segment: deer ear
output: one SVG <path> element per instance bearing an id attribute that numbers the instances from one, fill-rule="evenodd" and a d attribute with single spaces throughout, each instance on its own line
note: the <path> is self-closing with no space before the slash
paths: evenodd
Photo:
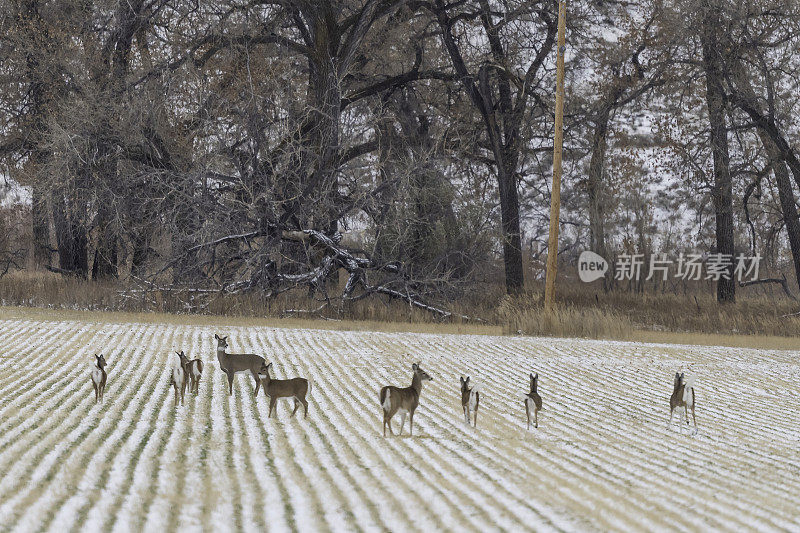
<path id="1" fill-rule="evenodd" d="M 461 384 L 464 384 L 465 382 L 464 378 L 462 377 L 464 376 L 460 376 L 460 380 Z"/>
<path id="2" fill-rule="evenodd" d="M 219 338 L 220 337 L 216 334 L 214 334 L 214 338 L 218 340 Z"/>
<path id="3" fill-rule="evenodd" d="M 413 370 L 417 370 L 418 368 L 418 364 L 416 363 L 412 363 L 412 368 Z"/>

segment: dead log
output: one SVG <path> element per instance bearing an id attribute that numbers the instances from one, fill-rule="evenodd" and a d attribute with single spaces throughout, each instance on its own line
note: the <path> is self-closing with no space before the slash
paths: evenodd
<path id="1" fill-rule="evenodd" d="M 753 285 L 768 283 L 775 283 L 781 285 L 784 292 L 790 299 L 797 301 L 797 299 L 790 291 L 785 276 L 782 278 L 765 278 L 743 282 L 739 282 L 739 286 L 742 287 Z"/>

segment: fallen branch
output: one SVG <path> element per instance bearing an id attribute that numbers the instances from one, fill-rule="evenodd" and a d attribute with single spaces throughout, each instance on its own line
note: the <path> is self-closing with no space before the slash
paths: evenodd
<path id="1" fill-rule="evenodd" d="M 145 287 L 128 290 L 132 293 L 146 293 L 157 291 L 187 294 L 191 296 L 234 294 L 259 289 L 268 297 L 273 297 L 283 292 L 305 285 L 325 293 L 326 304 L 315 310 L 288 310 L 283 313 L 300 314 L 317 314 L 332 301 L 326 291 L 326 281 L 341 268 L 350 274 L 341 296 L 333 298 L 343 303 L 356 301 L 373 294 L 382 294 L 405 302 L 412 306 L 431 313 L 442 319 L 457 317 L 467 321 L 483 322 L 483 320 L 454 313 L 427 303 L 419 292 L 424 291 L 425 283 L 409 279 L 400 262 L 376 262 L 366 251 L 351 249 L 342 245 L 342 234 L 338 232 L 328 235 L 316 229 L 285 229 L 273 224 L 256 231 L 228 235 L 189 247 L 178 256 L 173 258 L 150 279 L 155 279 L 167 269 L 176 265 L 193 253 L 208 249 L 213 256 L 220 245 L 252 240 L 265 237 L 316 248 L 322 257 L 319 264 L 305 272 L 288 274 L 275 271 L 275 262 L 267 261 L 255 270 L 239 270 L 247 279 L 227 280 L 217 288 L 198 288 L 160 287 L 151 281 L 135 279 Z M 379 272 L 392 278 L 372 285 L 367 282 L 367 272 Z M 405 292 L 389 286 L 400 281 L 405 286 Z M 266 250 L 270 249 L 270 241 L 261 245 L 259 249 Z M 363 293 L 355 294 L 357 287 L 361 287 Z"/>
<path id="2" fill-rule="evenodd" d="M 744 282 L 739 282 L 739 286 L 742 287 L 753 285 L 768 283 L 775 283 L 780 284 L 785 294 L 791 299 L 797 301 L 797 299 L 789 290 L 787 281 L 785 277 L 781 278 L 766 278 Z"/>

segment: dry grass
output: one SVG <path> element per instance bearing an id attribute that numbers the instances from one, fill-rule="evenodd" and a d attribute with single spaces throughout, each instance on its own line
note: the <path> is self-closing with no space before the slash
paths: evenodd
<path id="1" fill-rule="evenodd" d="M 630 339 L 635 337 L 634 332 L 722 335 L 755 335 L 775 337 L 795 337 L 800 335 L 800 316 L 784 316 L 797 312 L 800 304 L 784 297 L 769 297 L 752 290 L 739 290 L 736 303 L 719 305 L 713 296 L 705 292 L 685 295 L 644 293 L 640 294 L 621 291 L 606 292 L 593 290 L 588 285 L 558 285 L 557 292 L 557 310 L 550 316 L 542 312 L 542 288 L 534 287 L 523 296 L 505 299 L 498 307 L 498 321 L 503 324 L 507 331 L 531 334 L 601 338 Z"/>
<path id="2" fill-rule="evenodd" d="M 507 298 L 502 302 L 497 311 L 498 319 L 507 333 L 516 334 L 625 340 L 630 338 L 633 332 L 633 325 L 627 318 L 616 313 L 592 308 L 559 307 L 548 313 L 532 299 L 517 299 Z"/>
<path id="3" fill-rule="evenodd" d="M 588 285 L 564 282 L 557 287 L 557 310 L 553 313 L 543 313 L 541 285 L 533 283 L 525 294 L 513 298 L 504 296 L 501 286 L 487 284 L 448 306 L 453 312 L 481 318 L 481 322 L 450 320 L 443 323 L 429 314 L 399 302 L 376 298 L 362 300 L 341 308 L 329 307 L 320 312 L 306 313 L 288 311 L 316 309 L 321 303 L 308 298 L 303 290 L 267 300 L 258 295 L 237 295 L 214 298 L 203 308 L 187 306 L 187 302 L 171 295 L 153 292 L 146 298 L 124 298 L 119 291 L 119 284 L 82 281 L 48 273 L 13 272 L 0 280 L 0 300 L 4 306 L 20 306 L 59 310 L 59 317 L 64 318 L 69 311 L 97 311 L 100 318 L 110 311 L 123 318 L 114 319 L 189 324 L 208 316 L 217 324 L 304 327 L 344 330 L 408 331 L 444 333 L 498 333 L 567 337 L 577 337 L 762 347 L 795 347 L 792 339 L 800 335 L 800 316 L 782 318 L 797 311 L 799 304 L 782 296 L 770 297 L 751 289 L 739 290 L 737 303 L 719 306 L 707 289 L 684 295 L 646 292 L 642 294 L 619 291 L 606 293 Z M 117 313 L 135 313 L 135 319 Z"/>

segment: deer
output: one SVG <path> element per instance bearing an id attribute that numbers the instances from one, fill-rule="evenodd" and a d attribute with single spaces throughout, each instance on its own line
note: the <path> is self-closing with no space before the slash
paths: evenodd
<path id="1" fill-rule="evenodd" d="M 254 354 L 230 354 L 225 351 L 228 348 L 227 337 L 221 337 L 215 334 L 215 338 L 217 341 L 217 356 L 221 370 L 227 375 L 229 386 L 229 394 L 232 395 L 232 388 L 234 377 L 236 373 L 250 371 L 256 382 L 255 396 L 257 396 L 261 383 L 259 376 L 262 366 L 266 362 L 263 358 Z"/>
<path id="2" fill-rule="evenodd" d="M 173 366 L 171 372 L 171 384 L 174 388 L 176 406 L 184 404 L 184 398 L 187 382 L 187 378 L 189 361 L 186 357 L 183 351 L 179 352 L 175 352 L 178 357 L 177 366 L 173 360 Z M 179 388 L 180 390 L 180 401 L 179 398 Z"/>
<path id="3" fill-rule="evenodd" d="M 92 367 L 91 378 L 95 394 L 96 403 L 100 402 L 102 403 L 104 395 L 104 391 L 107 380 L 107 374 L 105 370 L 106 362 L 102 354 L 99 355 L 95 354 L 95 366 Z"/>
<path id="4" fill-rule="evenodd" d="M 293 398 L 294 402 L 294 409 L 291 416 L 294 416 L 300 404 L 304 405 L 304 418 L 307 418 L 308 408 L 308 403 L 305 397 L 311 388 L 309 381 L 305 378 L 298 377 L 289 379 L 273 379 L 270 375 L 270 370 L 272 363 L 267 364 L 263 363 L 262 364 L 258 374 L 263 383 L 263 389 L 265 396 L 270 399 L 268 418 L 271 418 L 277 399 L 282 398 Z"/>
<path id="5" fill-rule="evenodd" d="M 480 392 L 481 386 L 480 384 L 470 388 L 469 386 L 470 378 L 468 375 L 466 379 L 462 376 L 460 377 L 461 387 L 461 402 L 466 424 L 470 426 L 470 414 L 473 413 L 473 426 L 477 428 L 477 416 L 480 398 Z"/>
<path id="6" fill-rule="evenodd" d="M 690 375 L 686 378 L 683 372 L 676 372 L 674 379 L 673 392 L 670 398 L 670 418 L 668 424 L 668 430 L 672 425 L 674 410 L 683 406 L 683 411 L 679 411 L 680 425 L 682 432 L 684 416 L 687 427 L 689 425 L 688 410 L 691 409 L 694 425 L 694 434 L 697 434 L 697 429 L 695 411 L 695 395 L 694 386 L 695 377 Z"/>
<path id="7" fill-rule="evenodd" d="M 534 427 L 538 429 L 538 412 L 543 409 L 542 406 L 542 400 L 538 392 L 538 373 L 534 374 L 530 373 L 530 391 L 524 401 L 527 419 L 527 429 L 530 430 L 531 412 L 533 410 L 534 418 Z"/>
<path id="8" fill-rule="evenodd" d="M 391 434 L 395 435 L 391 426 L 391 419 L 398 411 L 401 415 L 401 425 L 399 435 L 402 435 L 402 431 L 407 413 L 410 417 L 410 435 L 413 435 L 413 419 L 415 411 L 419 404 L 419 398 L 421 393 L 423 381 L 431 381 L 434 379 L 421 368 L 417 362 L 411 365 L 413 373 L 411 386 L 403 388 L 392 386 L 385 386 L 381 388 L 379 396 L 383 411 L 383 428 L 385 438 L 387 425 Z"/>
<path id="9" fill-rule="evenodd" d="M 199 383 L 202 376 L 203 364 L 200 358 L 196 358 L 191 360 L 187 359 L 185 368 L 186 376 L 188 380 L 188 389 L 190 393 L 193 392 L 197 393 L 199 389 Z M 186 356 L 182 350 L 178 356 Z"/>

